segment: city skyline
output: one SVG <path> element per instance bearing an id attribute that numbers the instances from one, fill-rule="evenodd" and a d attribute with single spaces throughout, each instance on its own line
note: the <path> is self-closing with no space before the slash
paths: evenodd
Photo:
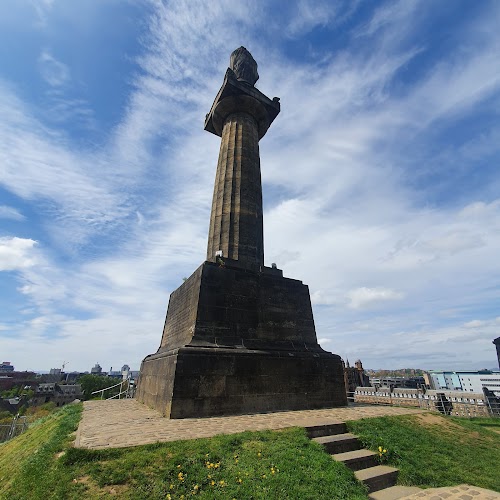
<path id="1" fill-rule="evenodd" d="M 57 367 L 69 359 L 69 370 L 87 370 L 99 359 L 122 360 L 136 370 L 145 355 L 157 349 L 170 293 L 204 261 L 219 141 L 203 130 L 203 121 L 227 67 L 232 49 L 247 46 L 259 64 L 258 88 L 281 98 L 281 113 L 260 145 L 263 187 L 265 265 L 275 262 L 286 276 L 303 280 L 310 288 L 317 334 L 321 347 L 374 368 L 469 369 L 496 368 L 496 355 L 492 342 L 499 332 L 500 174 L 500 72 L 500 5 L 492 1 L 430 4 L 422 1 L 360 2 L 299 1 L 295 2 L 118 2 L 42 0 L 38 2 L 7 1 L 0 5 L 0 305 L 0 353 L 20 370 Z"/>

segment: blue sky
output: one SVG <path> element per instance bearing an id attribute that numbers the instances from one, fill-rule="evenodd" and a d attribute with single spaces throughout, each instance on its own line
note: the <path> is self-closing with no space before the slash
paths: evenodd
<path id="1" fill-rule="evenodd" d="M 244 44 L 259 63 L 259 89 L 271 97 L 281 97 L 282 111 L 260 144 L 263 185 L 266 265 L 276 262 L 286 276 L 303 280 L 310 287 L 318 338 L 324 348 L 373 368 L 479 369 L 496 367 L 493 339 L 500 334 L 500 258 L 500 6 L 499 2 L 351 1 L 222 1 L 8 0 L 0 3 L 0 357 L 21 369 L 50 369 L 68 361 L 67 370 L 88 370 L 98 360 L 105 369 L 127 363 L 134 368 L 159 345 L 169 295 L 204 259 L 219 139 L 203 130 L 203 121 L 222 82 L 231 51 Z"/>

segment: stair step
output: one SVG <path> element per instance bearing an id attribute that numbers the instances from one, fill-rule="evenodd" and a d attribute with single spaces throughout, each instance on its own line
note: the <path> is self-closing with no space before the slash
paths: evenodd
<path id="1" fill-rule="evenodd" d="M 341 422 L 331 422 L 329 423 L 311 426 L 306 427 L 307 434 L 309 438 L 313 438 L 325 436 L 341 434 L 346 433 L 347 429 L 345 423 Z"/>
<path id="2" fill-rule="evenodd" d="M 314 441 L 322 445 L 328 453 L 332 454 L 336 454 L 354 450 L 357 450 L 361 448 L 361 445 L 358 439 L 355 435 L 348 433 L 343 434 L 325 436 L 313 438 L 313 442 Z"/>
<path id="3" fill-rule="evenodd" d="M 337 461 L 342 462 L 353 471 L 357 471 L 363 469 L 369 468 L 377 465 L 377 454 L 369 450 L 364 449 L 360 449 L 341 453 L 333 454 L 332 457 Z"/>
<path id="4" fill-rule="evenodd" d="M 374 492 L 369 495 L 369 500 L 398 500 L 417 493 L 423 490 L 417 487 L 399 486 L 393 486 L 391 487 Z"/>
<path id="5" fill-rule="evenodd" d="M 367 486 L 370 493 L 395 485 L 398 473 L 398 469 L 392 467 L 379 465 L 372 467 L 356 471 L 355 472 L 356 478 Z"/>

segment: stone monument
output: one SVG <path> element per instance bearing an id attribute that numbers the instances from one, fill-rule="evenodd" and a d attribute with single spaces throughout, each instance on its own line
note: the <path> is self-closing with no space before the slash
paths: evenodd
<path id="1" fill-rule="evenodd" d="M 337 355 L 324 351 L 317 342 L 308 287 L 298 280 L 286 278 L 276 266 L 264 266 L 262 192 L 260 166 L 259 143 L 280 111 L 279 98 L 270 99 L 253 86 L 258 78 L 257 63 L 243 46 L 232 53 L 224 81 L 205 120 L 205 130 L 221 137 L 213 198 L 206 260 L 170 297 L 161 343 L 158 351 L 143 359 L 136 396 L 138 400 L 156 409 L 169 418 L 203 417 L 287 410 L 315 409 L 346 405 L 342 359 Z"/>

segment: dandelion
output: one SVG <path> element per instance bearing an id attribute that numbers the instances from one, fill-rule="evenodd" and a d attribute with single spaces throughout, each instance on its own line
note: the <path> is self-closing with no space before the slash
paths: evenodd
<path id="1" fill-rule="evenodd" d="M 265 479 L 266 477 L 265 473 L 264 475 L 263 473 L 262 478 Z"/>
<path id="2" fill-rule="evenodd" d="M 170 484 L 169 489 L 172 490 L 174 489 L 174 485 L 172 484 Z"/>
<path id="3" fill-rule="evenodd" d="M 185 478 L 183 473 L 181 472 L 179 472 L 178 477 L 179 481 L 183 482 Z"/>
<path id="4" fill-rule="evenodd" d="M 198 493 L 199 489 L 199 485 L 197 483 L 193 488 L 193 494 L 194 494 Z"/>
<path id="5" fill-rule="evenodd" d="M 212 487 L 213 486 L 215 485 L 215 481 L 213 480 L 212 479 L 210 483 Z"/>
<path id="6" fill-rule="evenodd" d="M 182 467 L 181 466 L 180 464 L 178 465 L 177 466 L 178 469 Z"/>
<path id="7" fill-rule="evenodd" d="M 167 494 L 166 499 L 167 500 L 171 500 L 171 498 L 172 498 L 170 494 Z"/>
<path id="8" fill-rule="evenodd" d="M 225 486 L 225 482 L 224 480 L 220 480 L 219 483 L 219 485 L 223 487 Z"/>
<path id="9" fill-rule="evenodd" d="M 261 457 L 261 452 L 258 452 L 257 455 L 259 457 Z"/>
<path id="10" fill-rule="evenodd" d="M 241 478 L 237 478 L 237 481 L 240 485 L 242 483 L 242 479 Z"/>
<path id="11" fill-rule="evenodd" d="M 385 449 L 384 448 L 383 453 L 387 453 L 387 450 Z"/>

